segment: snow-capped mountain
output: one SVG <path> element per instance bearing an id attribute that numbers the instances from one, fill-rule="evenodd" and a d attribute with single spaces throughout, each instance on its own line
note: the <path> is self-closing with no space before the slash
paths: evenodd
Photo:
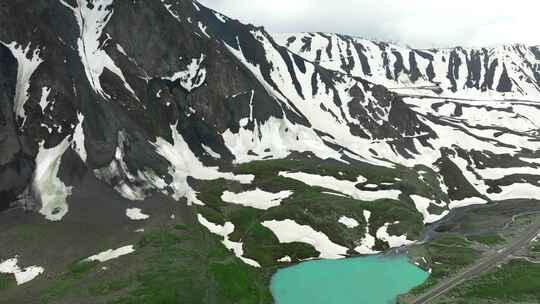
<path id="1" fill-rule="evenodd" d="M 273 35 L 276 41 L 300 56 L 331 70 L 338 71 L 354 76 L 360 77 L 398 91 L 420 94 L 430 94 L 434 96 L 462 97 L 468 99 L 478 98 L 489 99 L 529 99 L 537 100 L 540 89 L 540 50 L 539 46 L 513 45 L 504 45 L 496 47 L 482 48 L 423 49 L 418 49 L 341 35 L 320 33 L 302 33 L 298 34 L 279 34 Z"/>
<path id="2" fill-rule="evenodd" d="M 290 178 L 365 200 L 391 199 L 414 205 L 427 224 L 442 218 L 452 208 L 501 200 L 540 196 L 540 134 L 540 49 L 518 45 L 486 49 L 417 50 L 337 35 L 317 34 L 270 35 L 264 28 L 243 24 L 188 0 L 57 0 L 35 2 L 31 7 L 21 1 L 8 2 L 0 8 L 0 80 L 2 84 L 0 122 L 0 208 L 21 204 L 56 222 L 69 213 L 69 196 L 83 174 L 90 173 L 126 198 L 137 202 L 158 192 L 195 205 L 204 205 L 190 180 L 232 180 L 248 186 L 257 175 L 232 173 L 233 166 L 258 160 L 282 159 L 293 155 L 333 161 L 359 168 L 367 166 L 412 172 L 433 192 L 403 187 L 398 181 L 379 183 L 361 179 L 351 182 L 294 175 Z M 389 222 L 376 237 L 392 247 L 404 244 L 388 237 Z"/>

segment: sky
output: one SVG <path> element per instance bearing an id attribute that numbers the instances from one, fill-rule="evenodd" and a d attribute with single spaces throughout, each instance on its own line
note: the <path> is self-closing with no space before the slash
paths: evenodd
<path id="1" fill-rule="evenodd" d="M 332 32 L 384 41 L 395 42 L 420 48 L 464 46 L 468 47 L 491 46 L 509 43 L 523 43 L 533 45 L 540 45 L 540 34 L 536 33 L 538 27 L 537 18 L 540 7 L 540 1 L 534 0 L 454 0 L 450 1 L 432 0 L 198 0 L 203 4 L 229 16 L 247 23 L 264 26 L 269 32 Z"/>

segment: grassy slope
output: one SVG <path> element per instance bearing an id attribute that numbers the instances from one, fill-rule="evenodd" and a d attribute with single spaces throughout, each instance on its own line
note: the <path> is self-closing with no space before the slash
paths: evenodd
<path id="1" fill-rule="evenodd" d="M 182 225 L 168 225 L 143 233 L 133 258 L 144 263 L 133 263 L 133 260 L 123 265 L 128 256 L 101 264 L 82 262 L 76 262 L 57 280 L 45 291 L 41 299 L 42 303 L 63 303 L 71 301 L 82 301 L 90 299 L 96 303 L 127 304 L 152 304 L 247 303 L 273 303 L 268 287 L 271 271 L 260 272 L 246 265 L 225 249 L 219 242 L 218 238 L 198 227 L 186 227 Z M 102 266 L 113 267 L 130 267 L 117 272 L 113 275 L 103 275 Z"/>
<path id="2" fill-rule="evenodd" d="M 447 298 L 436 303 L 453 303 L 457 304 L 476 303 L 540 303 L 540 264 L 533 263 L 521 260 L 512 260 L 507 264 L 503 265 L 495 271 L 485 274 L 461 286 L 450 293 Z"/>
<path id="3" fill-rule="evenodd" d="M 116 304 L 143 303 L 213 303 L 226 304 L 231 303 L 260 304 L 273 302 L 268 288 L 271 275 L 283 265 L 276 260 L 288 254 L 295 261 L 319 255 L 312 246 L 302 243 L 280 244 L 272 232 L 259 223 L 266 220 L 293 219 L 301 224 L 309 225 L 329 236 L 332 241 L 353 248 L 364 235 L 364 210 L 371 210 L 370 233 L 375 234 L 376 230 L 386 223 L 401 222 L 390 227 L 389 232 L 396 235 L 407 234 L 411 240 L 417 238 L 423 229 L 422 219 L 408 195 L 415 194 L 446 201 L 447 197 L 441 190 L 432 169 L 422 167 L 411 169 L 399 167 L 392 169 L 358 163 L 354 165 L 316 160 L 287 160 L 258 161 L 234 168 L 236 174 L 253 174 L 257 177 L 251 186 L 225 180 L 207 181 L 193 181 L 195 188 L 200 192 L 199 199 L 207 205 L 192 208 L 193 223 L 180 225 L 164 224 L 159 228 L 148 229 L 141 237 L 134 254 L 99 265 L 74 263 L 48 286 L 41 298 L 43 303 L 112 303 Z M 322 193 L 325 189 L 309 186 L 297 181 L 278 176 L 279 171 L 300 171 L 355 181 L 360 174 L 369 180 L 364 184 L 379 184 L 379 190 L 394 189 L 401 190 L 403 194 L 400 200 L 383 200 L 368 202 Z M 269 191 L 293 190 L 294 194 L 279 206 L 265 211 L 228 204 L 221 201 L 221 194 L 226 190 L 237 192 L 249 190 L 257 187 Z M 196 223 L 196 213 L 200 213 L 211 222 L 222 224 L 227 221 L 233 222 L 236 228 L 230 239 L 244 242 L 245 256 L 257 260 L 264 268 L 256 270 L 244 264 L 220 244 L 220 239 Z M 361 224 L 358 228 L 348 229 L 336 221 L 343 215 L 354 218 Z M 0 277 L 0 288 L 10 288 L 12 283 Z M 378 241 L 376 245 L 379 250 L 387 249 L 387 244 Z M 416 173 L 420 170 L 424 172 L 421 177 Z"/>

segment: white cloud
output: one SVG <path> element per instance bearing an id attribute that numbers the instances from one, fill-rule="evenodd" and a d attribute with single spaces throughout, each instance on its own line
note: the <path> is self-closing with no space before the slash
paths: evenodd
<path id="1" fill-rule="evenodd" d="M 244 22 L 265 26 L 271 32 L 294 32 L 311 31 L 334 32 L 386 41 L 397 41 L 419 47 L 446 46 L 485 46 L 506 43 L 540 44 L 540 35 L 535 34 L 537 13 L 540 8 L 540 2 L 525 0 L 504 1 L 500 0 L 464 0 L 444 1 L 422 0 L 293 0 L 274 0 L 270 1 L 256 0 L 201 0 L 202 3 L 234 18 L 238 18 Z"/>

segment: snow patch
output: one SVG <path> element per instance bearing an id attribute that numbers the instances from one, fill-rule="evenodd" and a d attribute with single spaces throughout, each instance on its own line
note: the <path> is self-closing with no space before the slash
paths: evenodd
<path id="1" fill-rule="evenodd" d="M 199 87 L 204 83 L 206 79 L 207 73 L 206 69 L 201 65 L 205 59 L 205 55 L 201 54 L 200 58 L 193 58 L 190 64 L 187 66 L 186 70 L 180 71 L 175 73 L 171 76 L 161 78 L 174 82 L 179 81 L 181 86 L 190 92 Z"/>
<path id="2" fill-rule="evenodd" d="M 311 186 L 321 187 L 345 194 L 359 200 L 368 201 L 373 201 L 381 199 L 391 199 L 398 200 L 402 191 L 394 190 L 364 191 L 356 188 L 356 184 L 366 182 L 365 178 L 361 176 L 358 177 L 356 182 L 352 182 L 348 180 L 341 180 L 331 176 L 323 176 L 300 172 L 280 172 L 279 175 L 288 178 L 297 180 Z"/>
<path id="3" fill-rule="evenodd" d="M 376 242 L 376 238 L 370 234 L 369 233 L 370 224 L 371 212 L 367 210 L 364 210 L 363 214 L 366 221 L 365 234 L 364 238 L 360 241 L 360 243 L 354 250 L 360 254 L 368 255 L 380 253 L 379 252 L 372 249 L 375 246 Z"/>
<path id="4" fill-rule="evenodd" d="M 72 187 L 68 187 L 59 179 L 58 174 L 62 157 L 69 147 L 70 143 L 67 137 L 57 146 L 49 149 L 44 148 L 44 141 L 39 144 L 39 151 L 36 157 L 36 167 L 33 179 L 32 188 L 34 194 L 41 204 L 41 208 L 39 212 L 45 216 L 48 220 L 55 221 L 59 221 L 67 214 L 68 210 L 67 197 L 71 195 Z"/>
<path id="5" fill-rule="evenodd" d="M 376 234 L 377 238 L 389 244 L 390 248 L 395 248 L 410 245 L 416 243 L 413 241 L 408 240 L 406 235 L 397 236 L 393 236 L 389 234 L 387 230 L 390 227 L 391 223 L 386 223 L 385 225 L 378 229 L 377 233 Z M 400 222 L 396 222 L 393 224 L 397 224 Z"/>
<path id="6" fill-rule="evenodd" d="M 206 26 L 199 21 L 198 24 L 199 28 L 204 35 L 208 38 L 212 38 L 211 37 L 207 32 L 207 26 Z"/>
<path id="7" fill-rule="evenodd" d="M 130 208 L 126 210 L 126 216 L 132 220 L 139 221 L 148 219 L 150 216 L 146 214 L 142 213 L 142 210 L 138 208 Z"/>
<path id="8" fill-rule="evenodd" d="M 199 222 L 205 227 L 212 233 L 223 237 L 224 239 L 222 242 L 228 250 L 232 250 L 236 256 L 240 259 L 245 263 L 253 267 L 260 268 L 261 266 L 258 262 L 248 258 L 243 257 L 244 252 L 243 249 L 243 243 L 230 241 L 229 235 L 234 232 L 235 227 L 233 223 L 227 222 L 223 226 L 215 224 L 209 221 L 201 215 L 199 213 L 198 218 Z"/>
<path id="9" fill-rule="evenodd" d="M 32 266 L 21 269 L 18 265 L 18 258 L 17 257 L 0 262 L 0 273 L 9 274 L 13 274 L 15 277 L 18 286 L 27 283 L 31 281 L 44 272 L 44 268 L 37 266 Z"/>
<path id="10" fill-rule="evenodd" d="M 94 172 L 95 176 L 104 181 L 114 185 L 114 189 L 125 198 L 131 200 L 144 200 L 148 191 L 155 189 L 164 189 L 167 185 L 162 177 L 157 176 L 151 169 L 146 169 L 146 171 L 137 170 L 136 175 L 133 175 L 124 160 L 124 150 L 127 144 L 128 140 L 124 131 L 120 131 L 118 134 L 118 145 L 115 152 L 114 158 L 108 166 L 104 168 L 95 169 Z"/>
<path id="11" fill-rule="evenodd" d="M 338 222 L 344 225 L 348 228 L 350 229 L 358 227 L 359 225 L 358 221 L 352 218 L 346 217 L 347 216 L 343 216 L 339 218 Z"/>
<path id="12" fill-rule="evenodd" d="M 176 126 L 171 126 L 173 140 L 172 144 L 162 138 L 158 138 L 154 145 L 157 153 L 169 161 L 171 165 L 169 169 L 169 174 L 173 177 L 173 181 L 171 185 L 174 191 L 173 198 L 177 200 L 183 197 L 187 198 L 189 204 L 204 204 L 197 199 L 196 193 L 187 182 L 188 175 L 196 179 L 207 180 L 213 180 L 221 178 L 237 181 L 244 184 L 250 184 L 255 177 L 252 175 L 235 175 L 231 173 L 220 172 L 217 167 L 205 167 L 190 149 L 180 133 L 178 133 Z"/>
<path id="13" fill-rule="evenodd" d="M 480 205 L 489 203 L 485 200 L 486 199 L 475 197 L 471 197 L 461 200 L 454 200 L 449 204 L 449 208 L 452 209 L 461 208 L 473 205 Z"/>
<path id="14" fill-rule="evenodd" d="M 89 257 L 85 260 L 89 261 L 93 261 L 104 262 L 121 257 L 122 256 L 130 254 L 134 252 L 135 252 L 134 246 L 133 245 L 129 245 L 116 249 L 111 249 L 97 254 Z"/>
<path id="15" fill-rule="evenodd" d="M 235 163 L 245 163 L 257 160 L 268 159 L 279 159 L 286 158 L 292 151 L 303 152 L 311 152 L 321 159 L 326 159 L 331 158 L 341 161 L 341 154 L 326 146 L 313 129 L 294 124 L 285 119 L 279 119 L 271 116 L 267 121 L 263 123 L 255 122 L 255 126 L 254 130 L 244 129 L 249 120 L 247 118 L 240 121 L 241 127 L 237 134 L 228 129 L 222 134 L 226 147 L 230 150 L 235 157 Z"/>
<path id="16" fill-rule="evenodd" d="M 50 94 L 51 90 L 51 89 L 47 87 L 43 87 L 42 90 L 41 98 L 39 104 L 42 110 L 42 113 L 44 113 L 46 108 L 47 107 L 49 103 L 47 100 Z"/>
<path id="17" fill-rule="evenodd" d="M 263 210 L 267 210 L 273 207 L 279 206 L 283 200 L 291 196 L 294 193 L 291 191 L 282 191 L 277 193 L 267 192 L 258 188 L 254 190 L 238 193 L 226 191 L 222 194 L 221 199 L 225 202 L 231 203 Z"/>
<path id="18" fill-rule="evenodd" d="M 429 212 L 429 208 L 432 203 L 436 204 L 435 203 L 431 201 L 433 200 L 417 195 L 411 195 L 410 197 L 413 201 L 415 205 L 417 210 L 421 213 L 424 219 L 424 224 L 428 224 L 436 222 L 448 215 L 449 211 L 447 210 L 443 212 L 439 215 L 431 214 Z"/>
<path id="19" fill-rule="evenodd" d="M 285 256 L 277 260 L 278 262 L 285 263 L 290 263 L 292 262 L 292 258 L 289 256 Z"/>
<path id="20" fill-rule="evenodd" d="M 139 100 L 131 86 L 127 83 L 126 79 L 121 70 L 109 56 L 104 49 L 107 45 L 109 38 L 103 41 L 104 30 L 113 15 L 113 0 L 101 0 L 99 4 L 95 3 L 93 4 L 88 0 L 76 0 L 78 7 L 73 7 L 63 0 L 59 0 L 63 5 L 71 10 L 79 26 L 80 36 L 78 39 L 78 51 L 82 61 L 86 75 L 90 83 L 94 90 L 106 99 L 111 99 L 102 87 L 100 77 L 106 68 L 119 77 L 122 81 L 126 89 L 132 94 L 135 99 Z"/>
<path id="21" fill-rule="evenodd" d="M 75 152 L 80 156 L 82 160 L 86 163 L 87 159 L 87 153 L 85 145 L 85 139 L 84 130 L 82 125 L 84 121 L 84 117 L 82 113 L 78 113 L 78 121 L 79 121 L 75 129 L 73 136 L 73 142 L 72 147 Z"/>
<path id="22" fill-rule="evenodd" d="M 32 76 L 43 60 L 40 56 L 40 49 L 38 48 L 31 52 L 32 47 L 30 42 L 24 49 L 22 45 L 18 45 L 15 41 L 8 44 L 0 41 L 5 46 L 9 49 L 17 61 L 18 65 L 17 72 L 17 80 L 13 111 L 14 111 L 16 117 L 24 119 L 23 120 L 22 126 L 26 120 L 26 115 L 24 106 L 29 97 L 28 92 L 30 85 L 30 81 Z"/>
<path id="23" fill-rule="evenodd" d="M 221 159 L 221 155 L 213 150 L 209 147 L 203 144 L 201 144 L 202 147 L 205 151 L 207 153 L 212 157 L 216 159 Z"/>
<path id="24" fill-rule="evenodd" d="M 310 244 L 320 253 L 320 258 L 327 259 L 339 259 L 345 257 L 347 254 L 348 248 L 342 246 L 334 243 L 323 233 L 316 231 L 309 226 L 301 225 L 292 220 L 288 220 L 278 221 L 275 220 L 271 221 L 266 221 L 261 224 L 268 228 L 274 233 L 281 243 L 289 243 L 298 242 Z"/>

